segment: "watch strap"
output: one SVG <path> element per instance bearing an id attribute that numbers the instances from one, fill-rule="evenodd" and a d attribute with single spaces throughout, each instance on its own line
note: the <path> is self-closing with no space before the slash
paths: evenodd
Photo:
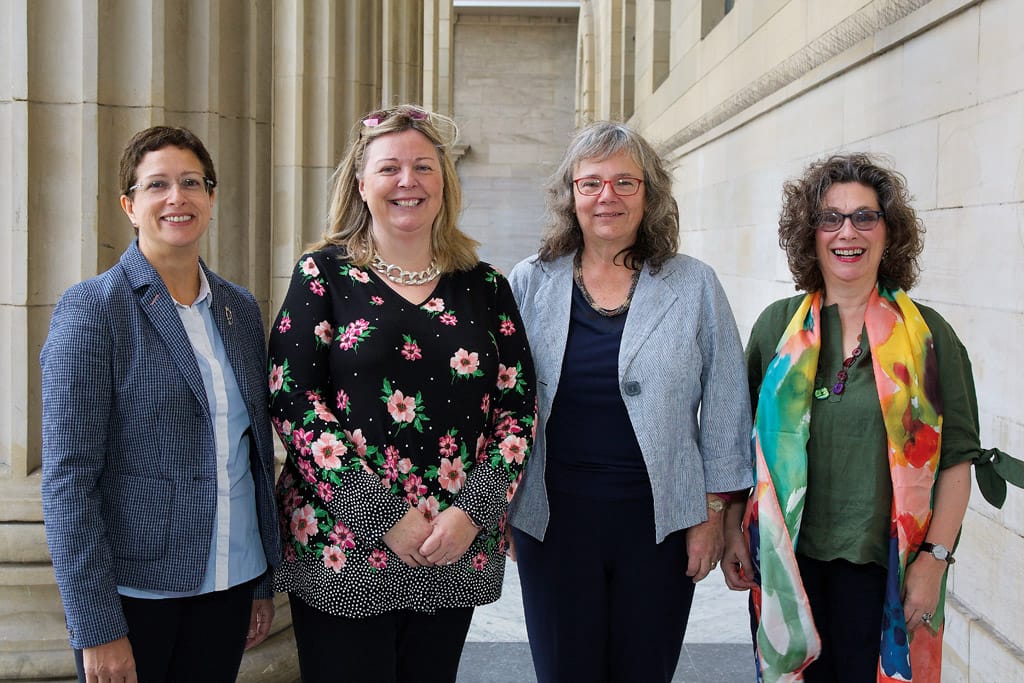
<path id="1" fill-rule="evenodd" d="M 937 560 L 944 561 L 948 564 L 953 564 L 955 560 L 951 551 L 950 551 L 944 546 L 935 544 L 928 542 L 922 542 L 919 547 L 919 552 L 925 552 L 932 555 Z M 942 551 L 944 551 L 945 556 L 942 557 Z"/>

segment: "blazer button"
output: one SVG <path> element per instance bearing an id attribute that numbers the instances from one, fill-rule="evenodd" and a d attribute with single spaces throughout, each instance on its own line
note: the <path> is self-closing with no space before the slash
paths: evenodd
<path id="1" fill-rule="evenodd" d="M 641 386 L 639 382 L 635 381 L 629 381 L 624 384 L 624 390 L 627 395 L 632 396 L 638 396 L 641 392 Z"/>

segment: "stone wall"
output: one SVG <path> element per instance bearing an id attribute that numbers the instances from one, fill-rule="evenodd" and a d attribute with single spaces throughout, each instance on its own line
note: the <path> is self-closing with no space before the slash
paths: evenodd
<path id="1" fill-rule="evenodd" d="M 493 15 L 460 15 L 455 25 L 454 49 L 455 115 L 460 127 L 460 142 L 467 148 L 457 167 L 464 191 L 464 208 L 460 227 L 481 242 L 480 257 L 507 272 L 521 259 L 537 251 L 542 227 L 544 207 L 543 183 L 557 167 L 574 128 L 573 97 L 577 20 L 556 17 Z"/>
<path id="2" fill-rule="evenodd" d="M 764 0 L 741 2 L 702 38 L 702 16 L 709 4 L 701 0 L 677 0 L 671 4 L 670 71 L 662 84 L 646 95 L 638 84 L 635 112 L 630 121 L 661 147 L 673 162 L 682 217 L 682 249 L 712 264 L 723 280 L 744 336 L 765 304 L 795 292 L 776 235 L 782 181 L 801 172 L 808 161 L 836 151 L 865 151 L 882 154 L 906 176 L 927 231 L 921 281 L 912 295 L 936 309 L 953 325 L 971 354 L 979 398 L 983 443 L 1024 456 L 1024 398 L 1015 385 L 1022 369 L 1020 341 L 1024 337 L 1024 45 L 1017 34 L 1024 23 L 1024 4 L 1011 0 L 835 0 Z M 1001 511 L 988 506 L 975 487 L 951 580 L 943 681 L 1010 681 L 1024 677 L 1024 584 L 1014 574 L 1024 556 L 1024 492 L 1012 488 Z M 584 82 L 595 80 L 599 91 L 615 74 L 603 69 L 600 57 L 581 64 Z M 600 22 L 618 2 L 594 2 L 580 12 Z M 637 1 L 637 14 L 651 11 L 652 3 Z M 600 39 L 581 52 L 602 53 Z M 583 114 L 598 118 L 608 113 L 599 109 Z M 638 44 L 658 37 L 638 33 Z"/>

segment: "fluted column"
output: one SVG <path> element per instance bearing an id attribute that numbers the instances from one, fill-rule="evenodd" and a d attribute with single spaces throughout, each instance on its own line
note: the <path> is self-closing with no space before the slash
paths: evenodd
<path id="1" fill-rule="evenodd" d="M 454 107 L 454 85 L 452 77 L 453 65 L 453 37 L 452 22 L 453 0 L 424 0 L 423 61 L 423 93 L 422 104 L 429 110 L 451 115 Z"/>
<path id="2" fill-rule="evenodd" d="M 0 681 L 71 680 L 74 666 L 44 538 L 39 492 L 41 455 L 38 356 L 56 300 L 67 286 L 111 267 L 134 235 L 118 204 L 117 161 L 132 133 L 149 125 L 165 123 L 190 127 L 207 143 L 219 171 L 214 221 L 202 247 L 203 257 L 216 271 L 253 290 L 265 310 L 269 308 L 270 164 L 272 19 L 270 0 L 162 1 L 143 3 L 109 0 L 5 0 L 0 34 L 0 216 L 0 383 L 5 388 L 0 404 Z M 246 661 L 265 660 L 272 648 L 269 642 Z"/>
<path id="3" fill-rule="evenodd" d="M 382 75 L 381 53 L 382 7 L 378 0 L 352 0 L 342 3 L 295 0 L 275 3 L 274 32 L 274 115 L 273 160 L 273 299 L 277 306 L 283 300 L 294 263 L 306 245 L 318 239 L 324 231 L 331 173 L 347 148 L 349 133 L 361 114 L 379 106 Z"/>

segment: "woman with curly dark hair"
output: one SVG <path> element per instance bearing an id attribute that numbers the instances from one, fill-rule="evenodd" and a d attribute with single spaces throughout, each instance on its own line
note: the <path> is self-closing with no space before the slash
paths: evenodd
<path id="1" fill-rule="evenodd" d="M 530 339 L 538 381 L 538 417 L 535 446 L 510 512 L 523 592 L 526 621 L 538 681 L 670 681 L 680 654 L 695 584 L 715 568 L 723 549 L 722 517 L 729 493 L 751 484 L 748 449 L 750 422 L 741 344 L 725 293 L 710 266 L 678 252 L 678 211 L 665 164 L 646 140 L 622 123 L 599 122 L 579 130 L 548 186 L 549 226 L 539 254 L 518 264 L 509 277 Z"/>
<path id="2" fill-rule="evenodd" d="M 909 202 L 905 178 L 863 154 L 848 154 L 813 162 L 801 177 L 786 183 L 778 234 L 797 287 L 806 293 L 772 303 L 755 322 L 747 350 L 748 376 L 754 412 L 754 454 L 757 483 L 746 514 L 747 540 L 742 536 L 738 508 L 727 519 L 724 571 L 732 589 L 752 589 L 759 668 L 765 681 L 940 681 L 945 579 L 970 494 L 970 462 L 980 449 L 971 366 L 966 351 L 949 324 L 933 309 L 911 300 L 905 292 L 917 281 L 924 228 Z"/>

